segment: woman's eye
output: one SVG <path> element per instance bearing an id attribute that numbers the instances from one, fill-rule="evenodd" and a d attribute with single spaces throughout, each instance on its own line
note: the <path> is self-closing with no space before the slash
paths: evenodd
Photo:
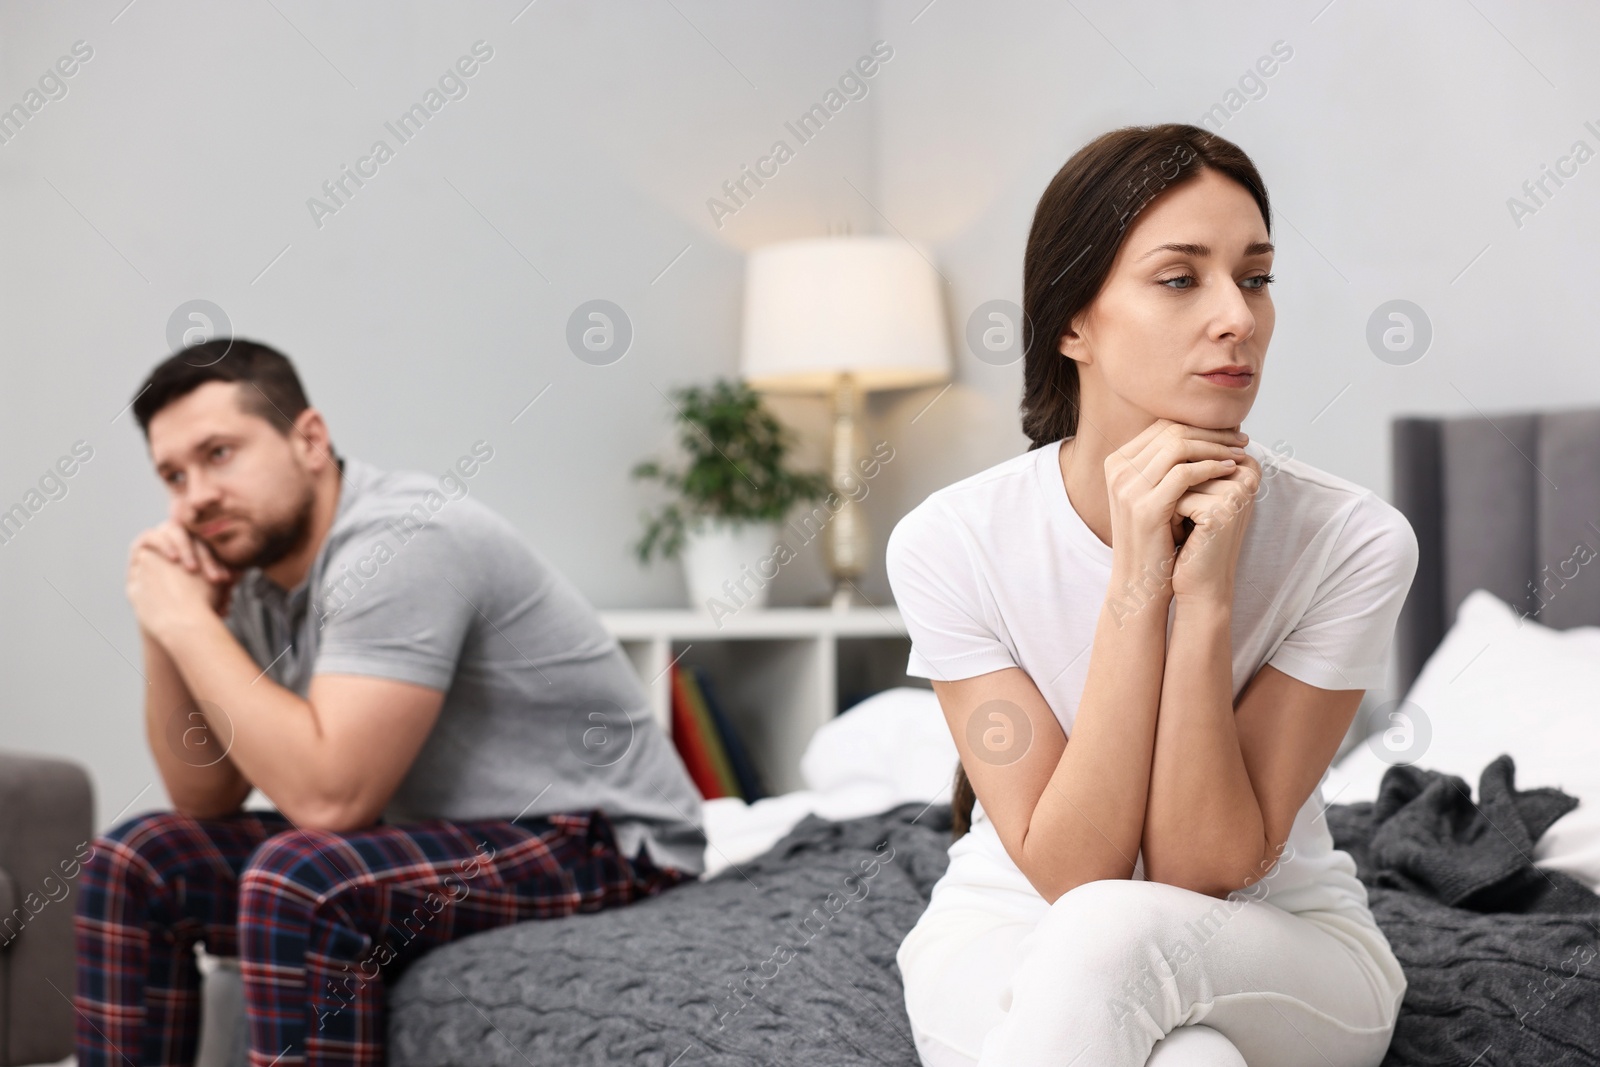
<path id="1" fill-rule="evenodd" d="M 215 458 L 219 453 L 227 451 L 230 447 L 225 445 L 214 446 L 212 453 L 212 457 Z"/>
<path id="2" fill-rule="evenodd" d="M 1190 275 L 1184 275 L 1162 280 L 1159 284 L 1166 286 L 1173 282 L 1192 282 L 1196 280 L 1194 276 Z M 1185 291 L 1192 286 L 1185 286 L 1175 287 L 1175 291 Z"/>
<path id="3" fill-rule="evenodd" d="M 1261 284 L 1247 287 L 1255 291 L 1264 290 L 1270 284 L 1275 281 L 1275 276 L 1270 273 L 1254 277 L 1244 280 L 1248 282 L 1258 282 Z"/>

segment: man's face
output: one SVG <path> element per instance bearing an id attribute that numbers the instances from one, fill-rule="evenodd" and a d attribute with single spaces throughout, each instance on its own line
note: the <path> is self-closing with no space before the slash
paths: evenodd
<path id="1" fill-rule="evenodd" d="M 215 381 L 205 383 L 160 410 L 149 422 L 149 447 L 155 466 L 169 493 L 172 518 L 205 543 L 221 563 L 233 568 L 268 567 L 303 545 L 310 532 L 315 482 L 292 443 L 265 419 L 241 410 L 239 392 L 254 385 Z"/>

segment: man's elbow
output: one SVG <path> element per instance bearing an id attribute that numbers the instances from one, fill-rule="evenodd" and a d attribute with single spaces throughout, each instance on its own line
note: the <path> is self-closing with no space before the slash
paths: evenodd
<path id="1" fill-rule="evenodd" d="M 241 811 L 242 801 L 235 801 L 230 804 L 226 802 L 208 798 L 200 801 L 173 799 L 173 810 L 178 814 L 197 820 L 212 820 L 225 818 Z"/>
<path id="2" fill-rule="evenodd" d="M 318 798 L 297 803 L 281 805 L 280 810 L 297 828 L 335 833 L 347 833 L 375 826 L 381 809 L 360 798 Z"/>
<path id="3" fill-rule="evenodd" d="M 205 793 L 191 793 L 175 792 L 169 787 L 174 812 L 194 819 L 222 819 L 239 812 L 252 787 L 249 782 L 241 780 L 235 788 L 220 789 Z"/>

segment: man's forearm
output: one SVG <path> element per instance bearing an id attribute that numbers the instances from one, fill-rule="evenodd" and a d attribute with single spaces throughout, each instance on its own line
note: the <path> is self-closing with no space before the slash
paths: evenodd
<path id="1" fill-rule="evenodd" d="M 1147 878 L 1221 897 L 1264 873 L 1257 869 L 1265 843 L 1262 816 L 1239 746 L 1232 701 L 1231 609 L 1228 605 L 1179 597 L 1167 651 L 1143 839 Z"/>
<path id="2" fill-rule="evenodd" d="M 145 707 L 146 732 L 152 755 L 175 810 L 196 817 L 216 817 L 237 810 L 251 786 L 224 751 L 228 741 L 206 717 L 190 693 L 171 656 L 152 635 L 141 629 L 148 686 Z"/>
<path id="3" fill-rule="evenodd" d="M 298 823 L 314 819 L 342 805 L 348 799 L 338 794 L 338 783 L 345 778 L 327 766 L 327 747 L 313 705 L 267 677 L 235 639 L 218 616 L 198 616 L 172 628 L 160 638 L 191 694 L 217 706 L 228 721 L 227 727 L 213 723 L 218 732 L 232 731 L 229 758 L 245 778 L 261 789 L 287 817 Z"/>

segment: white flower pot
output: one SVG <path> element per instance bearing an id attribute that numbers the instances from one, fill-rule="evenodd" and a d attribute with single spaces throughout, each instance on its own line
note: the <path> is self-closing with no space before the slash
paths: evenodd
<path id="1" fill-rule="evenodd" d="M 681 557 L 691 609 L 725 612 L 746 607 L 762 608 L 767 604 L 772 579 L 776 572 L 775 546 L 779 539 L 779 522 L 736 522 L 720 519 L 709 519 L 687 531 Z"/>

